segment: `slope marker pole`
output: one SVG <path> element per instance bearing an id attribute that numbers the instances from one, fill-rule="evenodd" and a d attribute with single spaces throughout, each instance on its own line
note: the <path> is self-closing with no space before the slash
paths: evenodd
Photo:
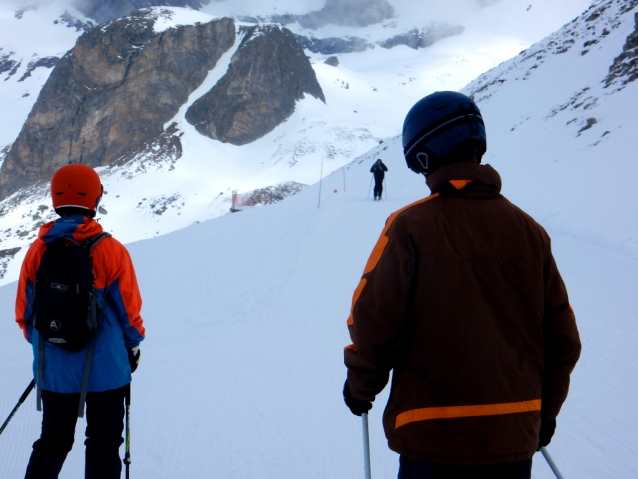
<path id="1" fill-rule="evenodd" d="M 322 185 L 323 171 L 323 162 L 324 158 L 322 154 L 321 168 L 320 179 L 319 195 L 318 208 L 320 208 L 321 196 Z"/>

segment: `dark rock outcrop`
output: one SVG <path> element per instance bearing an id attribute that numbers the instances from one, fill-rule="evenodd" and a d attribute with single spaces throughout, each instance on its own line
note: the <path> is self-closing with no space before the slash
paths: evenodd
<path id="1" fill-rule="evenodd" d="M 332 37 L 321 39 L 315 38 L 311 38 L 301 35 L 297 35 L 296 37 L 301 46 L 313 53 L 319 53 L 325 55 L 330 55 L 344 53 L 362 52 L 370 48 L 374 48 L 374 45 L 359 37 L 348 37 L 344 38 L 336 37 Z"/>
<path id="2" fill-rule="evenodd" d="M 235 26 L 232 19 L 224 18 L 207 23 L 170 29 L 156 34 L 153 27 L 157 15 L 170 13 L 154 9 L 135 12 L 133 16 L 115 21 L 91 30 L 80 37 L 75 47 L 62 58 L 53 70 L 23 128 L 7 155 L 0 171 L 0 200 L 23 187 L 50 178 L 56 169 L 68 163 L 83 163 L 95 167 L 111 164 L 160 137 L 163 132 L 163 125 L 173 117 L 188 97 L 203 81 L 222 55 L 234 44 Z"/>
<path id="3" fill-rule="evenodd" d="M 318 29 L 326 25 L 331 24 L 344 26 L 363 27 L 379 23 L 394 16 L 394 8 L 385 0 L 327 0 L 324 6 L 321 10 L 295 17 L 302 27 L 312 29 Z"/>
<path id="4" fill-rule="evenodd" d="M 336 67 L 339 66 L 339 61 L 338 57 L 334 56 L 330 56 L 323 62 L 326 64 L 330 66 Z"/>
<path id="5" fill-rule="evenodd" d="M 635 15 L 635 30 L 627 37 L 626 42 L 623 48 L 623 53 L 616 58 L 609 70 L 609 74 L 604 81 L 606 89 L 613 83 L 620 82 L 621 88 L 630 83 L 638 79 L 638 12 Z"/>
<path id="6" fill-rule="evenodd" d="M 438 23 L 430 26 L 424 30 L 414 29 L 404 34 L 397 35 L 380 43 L 383 48 L 389 49 L 401 45 L 405 45 L 413 49 L 425 48 L 430 46 L 442 39 L 452 36 L 462 34 L 465 29 L 463 26 L 444 23 Z"/>
<path id="7" fill-rule="evenodd" d="M 208 93 L 194 103 L 187 111 L 186 118 L 201 134 L 220 141 L 237 145 L 244 145 L 264 136 L 289 117 L 294 111 L 296 101 L 302 99 L 305 92 L 325 102 L 324 95 L 309 61 L 292 32 L 275 25 L 260 25 L 250 28 L 233 58 L 228 71 Z"/>
<path id="8" fill-rule="evenodd" d="M 324 7 L 320 10 L 301 15 L 286 14 L 282 15 L 252 16 L 237 17 L 239 21 L 250 23 L 278 23 L 285 26 L 297 22 L 303 27 L 315 30 L 330 24 L 335 25 L 355 27 L 363 27 L 378 23 L 394 17 L 394 8 L 385 0 L 326 0 Z"/>
<path id="9" fill-rule="evenodd" d="M 21 249 L 20 247 L 15 247 L 17 248 L 13 248 L 0 250 L 0 279 L 4 278 L 5 275 L 10 262 Z"/>
<path id="10" fill-rule="evenodd" d="M 83 22 L 72 15 L 65 11 L 58 19 L 53 22 L 55 24 L 61 24 L 66 25 L 67 28 L 74 28 L 78 32 L 82 31 L 86 32 L 95 26 L 92 22 Z"/>
<path id="11" fill-rule="evenodd" d="M 26 71 L 18 81 L 21 82 L 29 78 L 34 70 L 40 67 L 49 68 L 53 68 L 57 64 L 60 59 L 57 57 L 54 56 L 50 57 L 40 58 L 36 60 L 33 60 L 29 63 Z"/>
<path id="12" fill-rule="evenodd" d="M 360 52 L 374 48 L 378 45 L 384 48 L 389 49 L 402 45 L 415 49 L 424 48 L 431 46 L 438 41 L 451 36 L 462 34 L 466 28 L 462 26 L 445 23 L 435 23 L 426 28 L 420 29 L 414 29 L 406 33 L 398 35 L 377 43 L 371 43 L 360 37 L 332 37 L 319 39 L 314 37 L 308 37 L 301 35 L 297 35 L 297 39 L 302 47 L 313 53 L 319 53 L 325 55 Z"/>
<path id="13" fill-rule="evenodd" d="M 209 0 L 74 0 L 74 5 L 78 10 L 88 17 L 95 19 L 98 23 L 102 23 L 111 20 L 128 15 L 134 11 L 140 9 L 155 6 L 164 6 L 187 7 L 195 9 L 201 8 L 203 4 L 209 3 Z"/>
<path id="14" fill-rule="evenodd" d="M 16 67 L 18 65 L 18 61 L 11 59 L 14 53 L 15 52 L 11 52 L 5 55 L 0 54 L 0 75 L 4 74 L 4 73 L 13 71 Z M 12 76 L 11 72 L 9 76 Z"/>

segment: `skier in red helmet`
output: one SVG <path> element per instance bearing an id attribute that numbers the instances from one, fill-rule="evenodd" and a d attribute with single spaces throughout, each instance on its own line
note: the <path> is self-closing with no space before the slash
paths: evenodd
<path id="1" fill-rule="evenodd" d="M 120 477 L 122 466 L 118 450 L 123 441 L 124 400 L 129 391 L 132 373 L 137 368 L 140 357 L 139 345 L 145 335 L 140 312 L 142 303 L 131 258 L 123 245 L 113 238 L 94 219 L 103 191 L 99 176 L 90 166 L 71 164 L 58 169 L 51 182 L 51 192 L 54 209 L 60 218 L 41 227 L 38 237 L 30 247 L 22 265 L 16 301 L 16 321 L 33 347 L 38 409 L 43 411 L 41 437 L 35 442 L 26 473 L 26 479 L 57 479 L 68 452 L 72 449 L 77 418 L 83 416 L 86 403 L 87 429 L 85 478 L 90 479 L 114 479 Z"/>

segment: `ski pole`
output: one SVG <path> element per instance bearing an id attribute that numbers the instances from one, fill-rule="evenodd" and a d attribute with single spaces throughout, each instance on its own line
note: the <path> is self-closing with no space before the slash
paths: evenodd
<path id="1" fill-rule="evenodd" d="M 373 177 L 372 175 L 370 183 L 369 190 L 367 198 L 369 199 L 369 197 L 372 185 Z"/>
<path id="2" fill-rule="evenodd" d="M 123 461 L 125 465 L 126 469 L 126 479 L 129 479 L 131 459 L 130 456 L 130 395 L 131 397 L 130 382 L 125 399 L 126 417 L 126 429 L 125 452 L 125 456 Z"/>
<path id="3" fill-rule="evenodd" d="M 557 479 L 564 479 L 564 477 L 560 472 L 556 464 L 545 447 L 542 447 L 540 450 L 547 462 L 550 467 L 555 475 Z"/>
<path id="4" fill-rule="evenodd" d="M 10 421 L 16 413 L 19 408 L 24 402 L 27 398 L 32 390 L 34 389 L 35 385 L 35 379 L 33 379 L 23 393 L 18 402 L 0 429 L 0 434 L 2 434 L 5 429 Z"/>
<path id="5" fill-rule="evenodd" d="M 371 479 L 371 474 L 370 451 L 369 438 L 368 417 L 368 413 L 363 413 L 362 416 L 363 441 L 364 457 L 364 467 L 365 479 Z"/>
<path id="6" fill-rule="evenodd" d="M 385 193 L 385 197 L 387 200 L 387 184 L 385 180 L 385 178 L 383 182 Z"/>

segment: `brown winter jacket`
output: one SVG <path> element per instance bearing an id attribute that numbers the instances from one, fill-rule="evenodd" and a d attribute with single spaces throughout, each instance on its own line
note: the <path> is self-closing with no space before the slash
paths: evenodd
<path id="1" fill-rule="evenodd" d="M 392 387 L 383 422 L 390 449 L 411 458 L 429 462 L 456 464 L 485 464 L 525 460 L 537 450 L 540 419 L 556 417 L 567 395 L 570 375 L 579 356 L 581 347 L 574 314 L 551 251 L 549 235 L 533 219 L 500 195 L 500 175 L 489 165 L 456 163 L 439 168 L 426 182 L 434 194 L 391 215 L 369 259 L 354 298 L 348 325 L 353 344 L 344 350 L 350 391 L 356 399 L 372 400 L 385 386 L 393 369 Z"/>

